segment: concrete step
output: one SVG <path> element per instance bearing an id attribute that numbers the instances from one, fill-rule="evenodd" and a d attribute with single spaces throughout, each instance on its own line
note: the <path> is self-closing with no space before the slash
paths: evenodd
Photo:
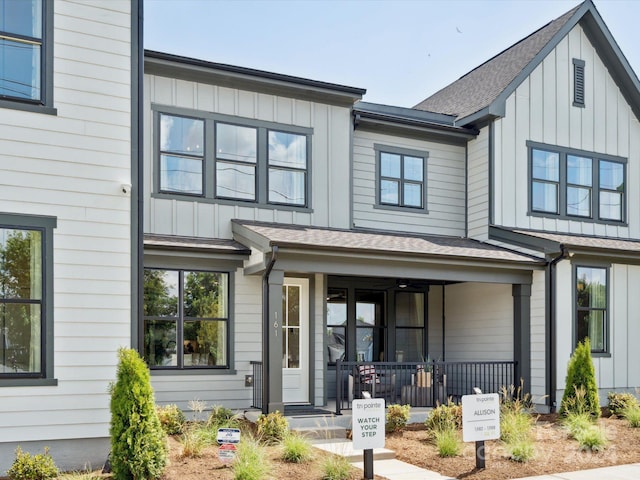
<path id="1" fill-rule="evenodd" d="M 314 440 L 341 439 L 346 439 L 347 433 L 346 428 L 339 426 L 327 426 L 323 427 L 301 427 L 291 428 L 291 431 L 295 432 L 309 439 Z"/>
<path id="2" fill-rule="evenodd" d="M 362 462 L 364 451 L 353 449 L 353 444 L 351 440 L 344 440 L 342 441 L 336 441 L 317 443 L 314 444 L 315 447 L 333 454 L 344 456 L 350 462 Z M 384 460 L 395 459 L 395 452 L 385 448 L 378 448 L 373 450 L 374 460 Z"/>

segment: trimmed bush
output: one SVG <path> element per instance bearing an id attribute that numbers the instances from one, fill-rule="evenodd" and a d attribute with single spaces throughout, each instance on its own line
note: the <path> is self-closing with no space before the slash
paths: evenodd
<path id="1" fill-rule="evenodd" d="M 276 444 L 282 441 L 288 432 L 288 422 L 284 415 L 278 411 L 277 411 L 264 415 L 265 414 L 260 415 L 257 421 L 257 432 L 260 440 L 266 444 Z"/>
<path id="2" fill-rule="evenodd" d="M 157 406 L 156 409 L 161 426 L 164 432 L 168 435 L 176 435 L 182 433 L 186 419 L 184 413 L 174 404 L 163 406 Z"/>
<path id="3" fill-rule="evenodd" d="M 425 422 L 427 429 L 433 432 L 445 430 L 452 430 L 460 429 L 462 425 L 462 409 L 460 405 L 456 405 L 450 399 L 447 405 L 439 405 L 435 408 L 434 408 Z"/>
<path id="4" fill-rule="evenodd" d="M 393 404 L 388 406 L 388 409 L 386 415 L 386 432 L 389 433 L 400 431 L 405 428 L 409 420 L 411 407 L 408 405 Z"/>
<path id="5" fill-rule="evenodd" d="M 116 382 L 110 386 L 111 400 L 111 454 L 110 458 L 112 472 L 114 480 L 147 479 L 154 479 L 161 476 L 167 463 L 168 453 L 168 445 L 155 408 L 154 396 L 150 381 L 149 369 L 137 352 L 131 349 L 121 348 L 118 353 L 119 361 Z"/>
<path id="6" fill-rule="evenodd" d="M 19 446 L 15 452 L 15 459 L 11 467 L 7 472 L 7 476 L 13 480 L 47 480 L 57 477 L 59 473 L 54 461 L 46 447 L 43 454 L 32 455 L 27 452 L 23 452 Z"/>
<path id="7" fill-rule="evenodd" d="M 629 393 L 624 393 L 608 392 L 608 406 L 609 410 L 612 415 L 622 416 L 624 410 L 630 407 L 633 408 L 640 407 L 638 400 L 633 394 Z"/>
<path id="8" fill-rule="evenodd" d="M 595 375 L 595 370 L 591 355 L 590 342 L 587 337 L 584 341 L 579 343 L 568 363 L 566 380 L 565 381 L 565 389 L 559 413 L 565 415 L 571 411 L 575 411 L 578 406 L 576 402 L 576 394 L 581 387 L 585 390 L 584 405 L 587 410 L 593 417 L 598 418 L 601 414 L 599 401 L 598 390 Z"/>
<path id="9" fill-rule="evenodd" d="M 283 452 L 282 457 L 284 461 L 292 463 L 304 463 L 310 460 L 313 456 L 311 443 L 308 439 L 300 435 L 293 433 L 288 433 L 283 440 L 282 444 Z"/>

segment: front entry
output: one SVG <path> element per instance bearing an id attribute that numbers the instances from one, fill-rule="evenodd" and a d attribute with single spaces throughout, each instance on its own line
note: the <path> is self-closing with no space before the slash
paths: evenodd
<path id="1" fill-rule="evenodd" d="M 283 360 L 283 403 L 309 403 L 309 279 L 297 278 L 285 278 L 283 283 L 282 330 Z"/>

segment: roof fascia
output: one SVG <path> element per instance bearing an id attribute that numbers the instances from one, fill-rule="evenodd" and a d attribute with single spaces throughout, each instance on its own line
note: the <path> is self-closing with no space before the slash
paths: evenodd
<path id="1" fill-rule="evenodd" d="M 360 113 L 375 113 L 402 118 L 420 120 L 430 123 L 435 123 L 454 127 L 455 115 L 450 115 L 411 108 L 372 103 L 361 101 L 355 104 L 354 109 Z"/>
<path id="2" fill-rule="evenodd" d="M 456 125 L 465 126 L 483 119 L 489 115 L 493 115 L 504 116 L 506 107 L 506 100 L 543 60 L 575 26 L 587 11 L 596 10 L 591 0 L 586 0 L 554 36 L 496 98 L 487 108 L 456 121 Z"/>
<path id="3" fill-rule="evenodd" d="M 231 220 L 232 233 L 234 240 L 248 247 L 254 247 L 262 252 L 266 253 L 272 250 L 273 243 L 266 237 L 257 233 L 234 220 Z"/>
<path id="4" fill-rule="evenodd" d="M 542 252 L 546 254 L 560 253 L 562 249 L 562 244 L 554 241 L 515 232 L 511 230 L 494 226 L 489 226 L 489 237 L 490 239 Z"/>
<path id="5" fill-rule="evenodd" d="M 222 64 L 146 50 L 145 55 L 145 73 L 225 86 L 299 98 L 322 101 L 339 105 L 352 105 L 366 93 L 366 89 L 341 85 L 259 70 Z"/>

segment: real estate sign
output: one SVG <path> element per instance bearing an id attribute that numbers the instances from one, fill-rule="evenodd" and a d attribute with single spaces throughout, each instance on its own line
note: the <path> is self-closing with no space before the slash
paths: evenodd
<path id="1" fill-rule="evenodd" d="M 370 399 L 359 399 L 353 400 L 352 407 L 352 430 L 353 448 L 362 450 L 378 448 L 384 448 L 385 442 L 385 400 L 382 398 L 374 398 Z"/>
<path id="2" fill-rule="evenodd" d="M 500 437 L 500 407 L 498 394 L 486 394 L 466 395 L 462 397 L 462 416 L 463 438 L 463 442 L 470 442 L 497 439 Z"/>

